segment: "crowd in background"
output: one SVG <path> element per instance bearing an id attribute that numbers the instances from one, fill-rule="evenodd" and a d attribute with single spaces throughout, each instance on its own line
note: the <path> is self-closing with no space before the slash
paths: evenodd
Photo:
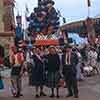
<path id="1" fill-rule="evenodd" d="M 50 97 L 55 97 L 55 95 L 58 99 L 60 97 L 59 88 L 62 87 L 67 87 L 68 91 L 68 93 L 67 97 L 73 96 L 76 98 L 78 98 L 78 88 L 77 81 L 81 81 L 85 79 L 85 76 L 90 76 L 94 75 L 99 74 L 100 60 L 100 48 L 95 48 L 91 46 L 85 46 L 81 48 L 79 46 L 75 45 L 69 46 L 71 45 L 66 45 L 65 47 L 57 46 L 51 46 L 45 47 L 47 46 L 31 47 L 32 48 L 28 47 L 20 48 L 16 49 L 15 45 L 11 47 L 11 51 L 9 56 L 9 60 L 11 67 L 11 83 L 12 85 L 11 90 L 14 97 L 18 97 L 23 96 L 22 91 L 21 82 L 23 74 L 26 72 L 28 73 L 29 81 L 29 86 L 35 86 L 35 91 L 36 91 L 35 95 L 37 99 L 38 98 L 41 96 L 46 96 L 46 95 L 43 90 L 45 85 L 46 86 L 51 89 L 51 93 Z M 3 65 L 3 61 L 1 57 L 0 58 L 0 65 Z M 56 95 L 55 92 L 54 92 L 56 89 Z"/>

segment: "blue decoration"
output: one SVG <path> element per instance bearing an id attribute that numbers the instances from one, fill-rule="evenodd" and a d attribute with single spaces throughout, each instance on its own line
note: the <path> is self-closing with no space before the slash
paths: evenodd
<path id="1" fill-rule="evenodd" d="M 32 47 L 34 46 L 30 43 L 32 42 L 29 42 L 28 47 L 30 49 L 34 48 Z"/>
<path id="2" fill-rule="evenodd" d="M 21 39 L 23 36 L 23 32 L 21 27 L 19 26 L 17 26 L 16 29 L 16 38 L 17 38 Z"/>
<path id="3" fill-rule="evenodd" d="M 36 33 L 40 32 L 40 28 L 36 28 Z"/>
<path id="4" fill-rule="evenodd" d="M 3 83 L 3 80 L 0 78 L 0 91 L 1 89 L 4 89 L 4 83 Z M 0 76 L 1 77 L 1 76 Z"/>

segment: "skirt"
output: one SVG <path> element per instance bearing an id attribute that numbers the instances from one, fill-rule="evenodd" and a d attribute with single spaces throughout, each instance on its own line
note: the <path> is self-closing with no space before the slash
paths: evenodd
<path id="1" fill-rule="evenodd" d="M 60 73 L 58 72 L 48 72 L 47 77 L 47 86 L 50 88 L 57 88 L 59 85 L 59 81 L 61 77 Z"/>
<path id="2" fill-rule="evenodd" d="M 34 86 L 40 86 L 44 85 L 45 81 L 44 83 L 44 77 L 43 72 L 38 73 L 40 72 L 36 72 L 33 70 L 32 74 L 32 78 L 30 79 L 32 79 L 31 83 L 32 81 L 31 85 Z"/>

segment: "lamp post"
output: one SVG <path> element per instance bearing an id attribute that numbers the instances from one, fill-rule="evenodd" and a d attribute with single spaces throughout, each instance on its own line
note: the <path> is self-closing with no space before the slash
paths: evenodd
<path id="1" fill-rule="evenodd" d="M 18 48 L 19 41 L 22 40 L 23 40 L 23 36 L 22 25 L 22 16 L 19 15 L 19 13 L 16 17 L 16 24 L 17 22 L 16 31 L 16 35 L 15 40 L 15 44 Z"/>
<path id="2" fill-rule="evenodd" d="M 86 24 L 85 22 L 87 29 L 88 37 L 88 41 L 90 44 L 91 45 L 95 45 L 96 39 L 94 26 L 94 23 L 92 19 L 88 17 L 86 20 Z"/>
<path id="3" fill-rule="evenodd" d="M 22 25 L 22 16 L 19 15 L 19 13 L 16 17 L 16 19 L 17 25 L 21 27 Z"/>
<path id="4" fill-rule="evenodd" d="M 88 16 L 86 20 L 86 24 L 85 22 L 87 29 L 88 36 L 88 40 L 90 44 L 91 45 L 95 45 L 96 39 L 94 26 L 94 22 L 93 21 L 90 17 L 90 13 L 91 1 L 89 0 L 87 0 L 88 12 Z"/>

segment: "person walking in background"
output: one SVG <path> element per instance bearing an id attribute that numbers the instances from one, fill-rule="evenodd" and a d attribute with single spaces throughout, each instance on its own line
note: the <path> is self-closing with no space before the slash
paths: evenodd
<path id="1" fill-rule="evenodd" d="M 16 97 L 17 95 L 16 87 L 16 83 L 15 80 L 16 82 L 15 77 L 14 79 L 16 72 L 15 74 L 16 70 L 14 67 L 15 61 L 15 57 L 13 56 L 17 53 L 15 45 L 11 45 L 10 50 L 9 56 L 9 60 L 11 68 L 11 91 L 13 96 Z"/>
<path id="2" fill-rule="evenodd" d="M 54 97 L 55 96 L 54 92 L 54 88 L 56 88 L 56 97 L 59 98 L 59 86 L 58 86 L 60 78 L 60 72 L 59 74 L 60 66 L 60 61 L 59 56 L 56 51 L 55 47 L 51 46 L 50 48 L 49 46 L 49 54 L 47 56 L 47 62 L 46 67 L 48 79 L 47 82 L 47 86 L 51 89 L 51 93 L 50 97 Z"/>
<path id="3" fill-rule="evenodd" d="M 66 83 L 68 87 L 68 93 L 67 97 L 74 96 L 76 98 L 78 98 L 78 92 L 77 79 L 76 77 L 77 73 L 76 66 L 78 63 L 78 59 L 76 53 L 72 50 L 70 46 L 67 46 L 64 51 L 65 51 L 62 58 L 63 70 L 63 74 L 65 78 Z"/>
<path id="4" fill-rule="evenodd" d="M 97 60 L 97 65 L 99 71 L 100 69 L 100 47 L 99 45 L 98 51 Z"/>
<path id="5" fill-rule="evenodd" d="M 1 75 L 1 71 L 3 67 L 3 58 L 0 54 L 0 90 L 4 89 L 4 85 Z"/>
<path id="6" fill-rule="evenodd" d="M 33 85 L 32 84 L 32 71 L 34 66 L 34 62 L 32 56 L 33 56 L 33 52 L 32 49 L 34 48 L 27 48 L 26 52 L 25 53 L 26 57 L 25 58 L 25 64 L 24 65 L 26 70 L 27 68 L 29 80 L 29 86 Z"/>
<path id="7" fill-rule="evenodd" d="M 24 60 L 23 54 L 21 50 L 19 48 L 17 52 L 15 47 L 14 49 L 13 47 L 12 52 L 10 56 L 10 62 L 12 67 L 11 76 L 11 81 L 13 90 L 12 91 L 14 97 L 18 97 L 23 96 L 21 93 L 21 73 L 22 67 Z"/>
<path id="8" fill-rule="evenodd" d="M 78 48 L 73 48 L 73 50 L 76 54 L 78 59 L 78 62 L 76 66 L 77 71 L 77 75 L 76 76 L 78 81 L 82 81 L 84 78 L 84 77 L 81 71 L 82 63 L 81 65 L 82 61 L 82 57 L 80 51 L 79 52 Z"/>
<path id="9" fill-rule="evenodd" d="M 93 74 L 95 74 L 95 70 L 98 75 L 99 73 L 99 71 L 97 65 L 97 57 L 98 55 L 94 47 L 90 47 L 90 49 L 88 53 L 88 59 L 89 63 L 93 68 Z"/>
<path id="10" fill-rule="evenodd" d="M 3 65 L 3 58 L 0 54 L 0 67 L 4 66 Z"/>
<path id="11" fill-rule="evenodd" d="M 35 86 L 36 95 L 34 96 L 37 98 L 41 96 L 45 96 L 47 95 L 43 92 L 44 78 L 44 74 L 43 70 L 44 72 L 43 66 L 44 68 L 43 63 L 43 57 L 41 57 L 41 50 L 38 48 L 36 48 L 35 53 L 33 56 L 34 64 L 35 64 L 32 74 L 32 85 Z M 40 89 L 40 94 L 39 91 L 39 87 Z"/>

